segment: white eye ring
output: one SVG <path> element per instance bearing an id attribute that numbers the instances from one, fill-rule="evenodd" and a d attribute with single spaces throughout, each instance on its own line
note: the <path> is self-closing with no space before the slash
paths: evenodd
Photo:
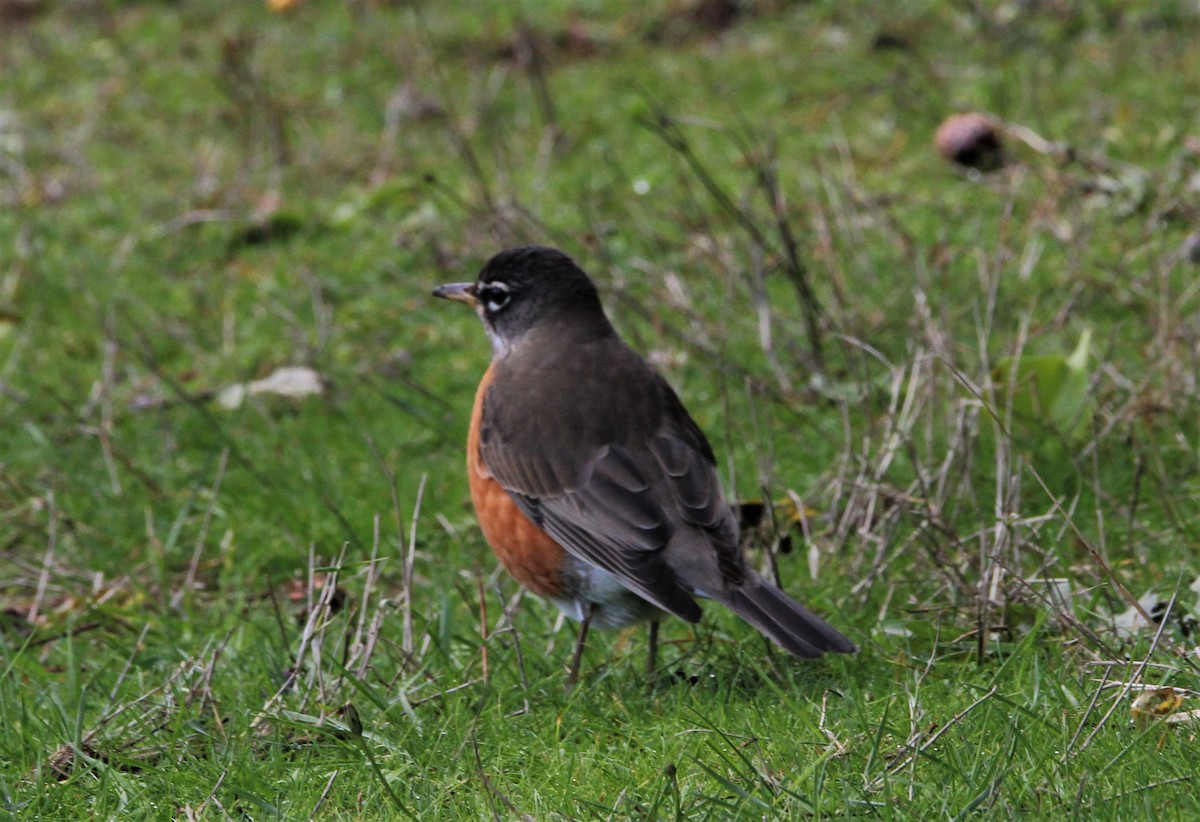
<path id="1" fill-rule="evenodd" d="M 480 289 L 480 295 L 486 310 L 490 313 L 494 313 L 499 311 L 511 300 L 511 296 L 508 286 L 501 282 L 494 282 L 486 285 Z"/>

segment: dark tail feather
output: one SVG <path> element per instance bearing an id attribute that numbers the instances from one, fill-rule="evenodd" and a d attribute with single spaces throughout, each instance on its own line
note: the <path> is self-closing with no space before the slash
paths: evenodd
<path id="1" fill-rule="evenodd" d="M 826 652 L 853 653 L 857 651 L 857 646 L 823 620 L 793 600 L 775 586 L 755 573 L 740 586 L 715 597 L 738 615 L 794 656 L 805 658 L 816 658 Z"/>

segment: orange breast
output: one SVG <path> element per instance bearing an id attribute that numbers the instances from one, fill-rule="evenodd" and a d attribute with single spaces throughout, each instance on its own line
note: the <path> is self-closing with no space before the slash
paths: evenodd
<path id="1" fill-rule="evenodd" d="M 566 587 L 561 573 L 567 556 L 563 548 L 525 516 L 483 464 L 479 449 L 479 432 L 484 396 L 493 379 L 493 369 L 490 365 L 477 390 L 469 429 L 467 447 L 467 463 L 470 492 L 479 523 L 486 539 L 503 565 L 520 584 L 539 595 L 553 597 L 563 595 Z"/>

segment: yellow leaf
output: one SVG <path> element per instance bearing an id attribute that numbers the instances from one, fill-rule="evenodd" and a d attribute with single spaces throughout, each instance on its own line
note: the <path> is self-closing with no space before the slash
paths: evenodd
<path id="1" fill-rule="evenodd" d="M 1140 726 L 1147 726 L 1153 721 L 1162 719 L 1171 715 L 1182 705 L 1183 699 L 1172 686 L 1144 691 L 1135 698 L 1131 706 L 1131 713 L 1133 721 Z"/>

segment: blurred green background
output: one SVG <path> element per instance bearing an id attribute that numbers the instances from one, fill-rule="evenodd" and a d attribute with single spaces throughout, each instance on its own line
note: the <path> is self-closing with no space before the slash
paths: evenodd
<path id="1" fill-rule="evenodd" d="M 871 815 L 1190 816 L 1196 772 L 1185 726 L 1129 726 L 1130 698 L 1145 684 L 1196 690 L 1200 308 L 1196 271 L 1200 137 L 1195 3 L 838 3 L 777 0 L 667 0 L 647 3 L 127 2 L 0 0 L 0 724 L 0 807 L 20 816 L 698 817 Z M 462 471 L 465 421 L 489 348 L 475 317 L 429 298 L 437 283 L 469 279 L 499 249 L 529 241 L 563 247 L 595 277 L 620 332 L 661 368 L 712 440 L 732 497 L 782 503 L 749 538 L 756 563 L 776 563 L 785 586 L 864 646 L 859 657 L 802 665 L 783 658 L 740 623 L 710 608 L 703 627 L 670 624 L 662 677 L 643 677 L 641 633 L 592 637 L 580 688 L 564 693 L 561 672 L 574 636 L 548 605 L 515 596 L 475 528 Z M 1004 167 L 987 173 L 949 163 L 933 146 L 938 124 L 964 110 L 986 113 L 1004 145 Z M 265 378 L 303 368 L 317 392 L 296 396 Z"/>

